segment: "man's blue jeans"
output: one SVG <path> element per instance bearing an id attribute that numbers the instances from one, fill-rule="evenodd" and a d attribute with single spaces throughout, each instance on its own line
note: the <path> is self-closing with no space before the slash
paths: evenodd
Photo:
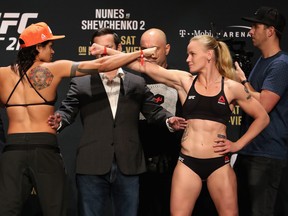
<path id="1" fill-rule="evenodd" d="M 112 208 L 113 216 L 137 216 L 137 213 L 139 201 L 139 176 L 135 175 L 131 176 L 123 175 L 114 162 L 110 172 L 104 175 L 86 175 L 76 174 L 76 181 L 78 192 L 78 202 L 79 216 L 104 216 L 107 211 L 105 208 L 107 207 L 107 203 L 110 199 Z"/>

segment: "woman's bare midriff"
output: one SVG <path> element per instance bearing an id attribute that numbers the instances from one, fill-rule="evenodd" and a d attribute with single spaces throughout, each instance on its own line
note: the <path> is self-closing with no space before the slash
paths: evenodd
<path id="1" fill-rule="evenodd" d="M 217 122 L 208 120 L 196 119 L 188 120 L 188 124 L 182 138 L 181 146 L 182 146 L 181 152 L 186 155 L 188 155 L 197 158 L 212 158 L 222 156 L 218 153 L 215 153 L 213 146 L 215 144 L 215 140 L 219 134 L 226 137 L 226 127 L 224 124 Z"/>

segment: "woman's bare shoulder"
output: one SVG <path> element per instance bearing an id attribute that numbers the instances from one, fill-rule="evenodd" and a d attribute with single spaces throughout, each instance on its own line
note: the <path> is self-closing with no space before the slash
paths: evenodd
<path id="1" fill-rule="evenodd" d="M 7 74 L 13 72 L 10 66 L 6 66 L 4 67 L 0 67 L 0 75 L 2 76 L 6 75 L 7 77 Z"/>

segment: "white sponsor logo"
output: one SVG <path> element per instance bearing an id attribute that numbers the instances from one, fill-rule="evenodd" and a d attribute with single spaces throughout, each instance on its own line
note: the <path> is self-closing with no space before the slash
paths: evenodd
<path id="1" fill-rule="evenodd" d="M 38 17 L 38 13 L 7 13 L 9 12 L 1 13 L 0 11 L 0 41 L 4 41 L 8 39 L 9 43 L 6 47 L 6 50 L 9 51 L 19 50 L 20 45 L 19 47 L 18 39 L 19 35 L 27 26 L 28 20 L 34 18 L 34 19 Z M 13 29 L 13 27 L 15 32 L 15 27 L 18 34 L 16 35 L 11 33 Z"/>
<path id="2" fill-rule="evenodd" d="M 218 35 L 214 35 L 214 36 L 218 36 L 224 38 L 246 38 L 250 37 L 249 33 L 248 33 L 251 28 L 252 27 L 247 26 L 237 25 L 232 25 L 227 27 L 228 30 L 219 32 L 219 33 L 215 33 Z M 185 37 L 187 36 L 190 37 L 198 35 L 211 35 L 215 34 L 212 30 L 192 30 L 180 29 L 179 32 L 180 37 L 184 38 Z M 230 30 L 231 29 L 233 30 Z"/>

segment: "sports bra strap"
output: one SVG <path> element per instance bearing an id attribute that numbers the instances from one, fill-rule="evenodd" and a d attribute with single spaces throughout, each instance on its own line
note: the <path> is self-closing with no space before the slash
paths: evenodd
<path id="1" fill-rule="evenodd" d="M 7 100 L 5 104 L 5 107 L 18 106 L 22 106 L 39 105 L 53 105 L 53 107 L 56 101 L 56 99 L 52 101 L 47 101 L 35 88 L 31 82 L 27 75 L 27 72 L 26 72 L 22 74 L 21 75 L 18 81 L 14 87 Z M 22 104 L 13 104 L 9 105 L 8 103 L 10 100 L 17 87 L 25 75 L 30 85 L 35 91 L 39 96 L 40 97 L 44 100 L 44 103 L 38 103 Z"/>

